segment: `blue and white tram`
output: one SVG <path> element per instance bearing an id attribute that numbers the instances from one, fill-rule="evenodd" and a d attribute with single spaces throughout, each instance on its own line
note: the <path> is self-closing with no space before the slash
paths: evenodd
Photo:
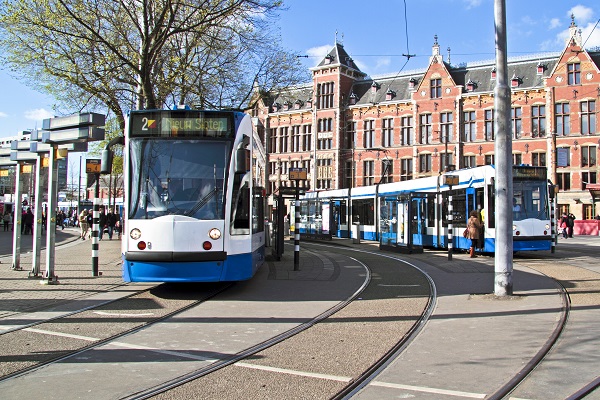
<path id="1" fill-rule="evenodd" d="M 265 154 L 255 133 L 250 117 L 244 113 L 231 111 L 203 111 L 184 109 L 170 110 L 148 110 L 131 112 L 126 123 L 124 160 L 125 190 L 124 231 L 122 244 L 123 262 L 123 277 L 125 281 L 192 282 L 238 281 L 250 279 L 264 262 L 265 242 L 264 219 L 264 173 Z"/>
<path id="2" fill-rule="evenodd" d="M 418 246 L 433 248 L 448 248 L 448 211 L 449 187 L 443 183 L 443 175 L 405 181 L 333 191 L 308 192 L 302 205 L 303 214 L 310 208 L 319 216 L 319 204 L 329 204 L 333 211 L 329 230 L 334 237 L 350 237 L 349 226 L 355 224 L 360 227 L 360 238 L 370 240 L 377 240 L 385 247 Z M 514 209 L 512 217 L 513 223 L 513 251 L 540 250 L 549 250 L 551 246 L 549 186 L 545 168 L 522 166 L 513 166 L 513 185 Z M 470 248 L 470 240 L 461 237 L 471 210 L 478 210 L 484 225 L 481 251 L 491 253 L 495 251 L 495 166 L 488 165 L 479 167 L 453 171 L 452 175 L 458 176 L 459 184 L 452 187 L 453 217 L 453 248 L 465 249 Z M 301 226 L 300 232 L 314 233 L 311 225 Z"/>

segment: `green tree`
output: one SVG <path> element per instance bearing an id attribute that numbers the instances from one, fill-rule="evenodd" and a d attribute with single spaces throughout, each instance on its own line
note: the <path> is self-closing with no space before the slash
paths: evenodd
<path id="1" fill-rule="evenodd" d="M 68 114 L 82 110 L 103 111 L 114 116 L 119 131 L 123 132 L 125 110 L 167 108 L 177 104 L 187 104 L 202 108 L 246 107 L 256 86 L 267 92 L 306 81 L 306 77 L 296 57 L 280 48 L 273 39 L 278 37 L 270 27 L 277 12 L 282 10 L 282 2 L 276 0 L 0 0 L 0 46 L 3 63 L 15 74 L 31 85 L 54 96 Z"/>

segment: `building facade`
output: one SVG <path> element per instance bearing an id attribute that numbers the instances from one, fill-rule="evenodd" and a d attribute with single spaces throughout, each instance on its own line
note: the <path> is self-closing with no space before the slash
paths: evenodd
<path id="1" fill-rule="evenodd" d="M 293 186 L 297 183 L 289 179 L 290 168 L 307 168 L 307 180 L 298 182 L 299 186 L 312 190 L 347 188 L 405 180 L 440 174 L 447 170 L 494 164 L 494 92 L 496 73 L 494 61 L 455 66 L 444 60 L 435 36 L 428 68 L 386 76 L 369 77 L 357 67 L 342 45 L 337 43 L 319 64 L 312 69 L 312 82 L 261 100 L 251 112 L 268 153 L 267 192 L 272 196 L 281 186 Z M 597 161 L 600 144 L 600 130 L 596 116 L 596 103 L 600 98 L 600 50 L 582 49 L 581 32 L 573 21 L 570 28 L 570 36 L 562 52 L 509 59 L 508 67 L 511 90 L 511 122 L 513 163 L 547 167 L 549 179 L 559 186 L 558 202 L 559 212 L 571 212 L 579 219 L 591 219 L 598 213 L 587 185 L 596 184 L 599 171 Z"/>

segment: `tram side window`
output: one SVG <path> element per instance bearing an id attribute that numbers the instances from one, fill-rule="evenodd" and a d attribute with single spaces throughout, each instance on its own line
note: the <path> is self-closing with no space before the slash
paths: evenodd
<path id="1" fill-rule="evenodd" d="M 362 225 L 374 225 L 374 199 L 366 199 L 364 200 L 353 200 L 352 204 L 353 224 L 358 222 Z"/>
<path id="2" fill-rule="evenodd" d="M 467 208 L 466 197 L 466 193 L 464 190 L 454 191 L 453 198 L 453 226 L 460 227 L 466 226 L 467 218 L 467 213 L 466 206 Z"/>
<path id="3" fill-rule="evenodd" d="M 427 226 L 431 227 L 435 226 L 435 208 L 437 203 L 436 200 L 437 194 L 428 194 L 427 197 Z M 442 212 L 443 214 L 442 219 L 444 227 L 447 224 L 447 198 L 445 198 L 443 202 Z"/>
<path id="4" fill-rule="evenodd" d="M 250 234 L 250 190 L 248 184 L 248 182 L 245 178 L 242 182 L 240 187 L 236 191 L 234 188 L 233 198 L 235 201 L 232 205 L 232 221 L 231 234 L 234 235 Z"/>
<path id="5" fill-rule="evenodd" d="M 484 223 L 486 223 L 489 228 L 495 228 L 495 195 L 494 193 L 495 189 L 495 185 L 487 185 L 487 196 L 488 202 L 485 208 L 485 218 Z"/>
<path id="6" fill-rule="evenodd" d="M 253 232 L 263 232 L 265 220 L 264 215 L 264 197 L 262 194 L 262 189 L 254 188 L 253 205 L 252 218 L 253 224 L 252 228 Z"/>

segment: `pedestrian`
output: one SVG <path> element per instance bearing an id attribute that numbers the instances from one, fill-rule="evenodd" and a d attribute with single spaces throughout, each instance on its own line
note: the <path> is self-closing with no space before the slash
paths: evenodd
<path id="1" fill-rule="evenodd" d="M 569 238 L 573 238 L 574 223 L 575 217 L 572 213 L 569 213 L 567 217 L 568 236 Z"/>
<path id="2" fill-rule="evenodd" d="M 560 221 L 559 226 L 562 230 L 563 237 L 565 240 L 568 236 L 568 217 L 566 213 L 563 213 L 561 218 Z"/>
<path id="3" fill-rule="evenodd" d="M 87 210 L 87 216 L 86 220 L 88 225 L 88 229 L 89 235 L 88 233 L 88 237 L 90 240 L 92 236 L 93 226 L 93 210 L 91 209 L 89 210 Z"/>
<path id="4" fill-rule="evenodd" d="M 476 210 L 472 210 L 469 215 L 469 218 L 467 223 L 468 237 L 471 241 L 471 246 L 469 252 L 471 259 L 476 257 L 475 253 L 475 249 L 479 247 L 478 243 L 482 226 L 479 217 L 479 212 Z"/>
<path id="5" fill-rule="evenodd" d="M 9 230 L 9 226 L 11 222 L 11 216 L 10 212 L 6 211 L 3 216 L 4 231 L 8 231 Z"/>
<path id="6" fill-rule="evenodd" d="M 81 240 L 85 240 L 86 236 L 88 232 L 88 225 L 87 221 L 88 213 L 86 209 L 84 209 L 79 216 L 78 220 L 79 222 L 80 232 L 80 236 Z"/>
<path id="7" fill-rule="evenodd" d="M 30 235 L 34 232 L 33 231 L 34 216 L 30 207 L 28 207 L 25 216 L 24 220 L 25 230 L 25 235 Z"/>
<path id="8" fill-rule="evenodd" d="M 111 212 L 107 213 L 106 221 L 108 232 L 109 240 L 112 240 L 113 235 L 115 228 L 117 220 L 116 214 Z"/>
<path id="9" fill-rule="evenodd" d="M 104 211 L 104 208 L 100 208 L 99 219 L 99 238 L 100 242 L 103 238 L 103 235 L 104 231 L 107 227 L 107 216 Z"/>

